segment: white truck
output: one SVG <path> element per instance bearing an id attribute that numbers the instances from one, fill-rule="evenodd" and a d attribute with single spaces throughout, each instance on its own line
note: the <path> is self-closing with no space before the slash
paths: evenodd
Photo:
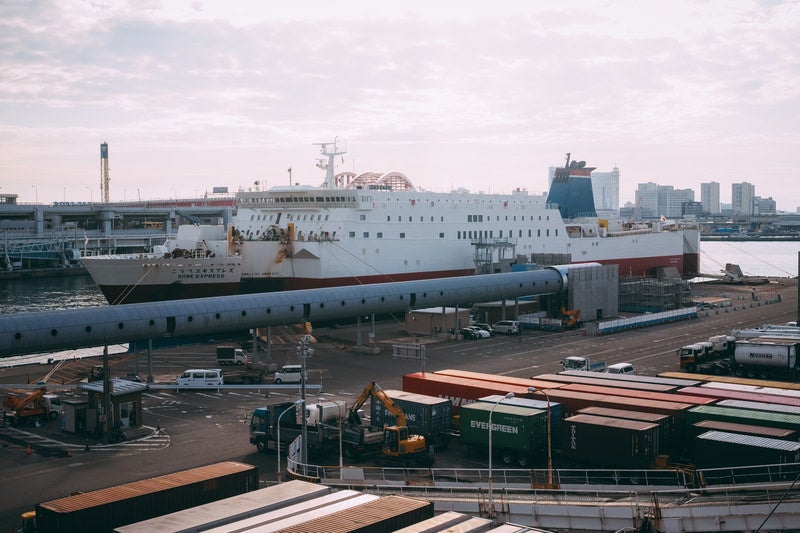
<path id="1" fill-rule="evenodd" d="M 248 355 L 243 349 L 232 346 L 217 346 L 217 364 L 222 365 L 232 365 L 243 366 L 248 364 Z"/>
<path id="2" fill-rule="evenodd" d="M 606 367 L 605 361 L 592 361 L 589 357 L 573 356 L 569 356 L 560 361 L 564 370 L 580 370 L 596 372 L 604 372 Z"/>
<path id="3" fill-rule="evenodd" d="M 796 340 L 787 340 L 773 339 L 767 340 L 757 338 L 747 341 L 737 342 L 734 350 L 732 370 L 735 376 L 765 379 L 796 380 L 800 377 L 797 354 L 800 343 Z"/>
<path id="4" fill-rule="evenodd" d="M 683 346 L 677 350 L 681 369 L 690 372 L 710 373 L 716 375 L 728 374 L 733 363 L 732 358 L 736 344 L 736 338 L 728 335 L 716 335 L 709 338 L 705 341 Z"/>

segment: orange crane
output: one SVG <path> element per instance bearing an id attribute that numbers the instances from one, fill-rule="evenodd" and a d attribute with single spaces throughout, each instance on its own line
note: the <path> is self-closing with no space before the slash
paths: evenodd
<path id="1" fill-rule="evenodd" d="M 55 418 L 60 411 L 60 401 L 54 394 L 46 394 L 46 388 L 42 387 L 29 393 L 19 392 L 9 393 L 3 401 L 4 415 L 5 419 L 15 425 L 22 421 L 29 421 L 32 423 L 43 421 L 48 418 Z"/>

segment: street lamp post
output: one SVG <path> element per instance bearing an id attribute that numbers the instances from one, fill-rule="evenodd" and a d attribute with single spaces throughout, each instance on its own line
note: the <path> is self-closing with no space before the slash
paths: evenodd
<path id="1" fill-rule="evenodd" d="M 38 186 L 36 185 L 32 185 L 35 191 L 35 204 L 38 204 Z"/>
<path id="2" fill-rule="evenodd" d="M 547 418 L 547 436 L 548 446 L 547 469 L 547 487 L 552 489 L 552 465 L 551 442 L 551 406 L 549 396 L 544 388 L 537 390 L 545 395 L 547 402 L 546 414 Z M 529 387 L 528 390 L 532 394 L 538 391 L 533 387 Z"/>
<path id="3" fill-rule="evenodd" d="M 281 446 L 280 433 L 280 421 L 282 416 L 287 412 L 293 409 L 303 401 L 301 400 L 297 400 L 290 406 L 280 413 L 278 417 L 276 422 L 277 432 L 277 443 L 276 447 L 277 457 L 277 476 L 278 474 L 277 482 L 281 482 L 281 463 L 280 450 Z"/>
<path id="4" fill-rule="evenodd" d="M 488 461 L 489 459 L 488 468 L 488 491 L 489 507 L 488 512 L 489 516 L 493 518 L 495 514 L 493 498 L 492 481 L 492 435 L 493 431 L 492 422 L 492 416 L 495 409 L 503 400 L 512 398 L 515 394 L 513 392 L 509 392 L 504 397 L 499 399 L 492 407 L 489 412 L 488 423 L 488 444 L 489 454 Z"/>

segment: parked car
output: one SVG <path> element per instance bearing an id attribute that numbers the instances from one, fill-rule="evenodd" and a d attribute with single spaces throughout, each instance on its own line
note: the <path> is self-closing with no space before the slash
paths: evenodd
<path id="1" fill-rule="evenodd" d="M 297 383 L 301 382 L 302 376 L 302 365 L 289 364 L 291 365 L 284 365 L 279 371 L 275 373 L 274 380 L 274 384 L 291 383 Z"/>
<path id="2" fill-rule="evenodd" d="M 503 320 L 505 321 L 498 321 L 492 325 L 496 333 L 515 334 L 519 334 L 520 330 L 519 321 Z"/>
<path id="3" fill-rule="evenodd" d="M 634 374 L 634 366 L 630 363 L 619 363 L 606 366 L 605 372 L 609 373 L 620 374 Z"/>
<path id="4" fill-rule="evenodd" d="M 473 339 L 489 338 L 489 333 L 473 326 L 469 326 L 461 329 L 460 333 L 464 338 Z"/>
<path id="5" fill-rule="evenodd" d="M 474 323 L 473 326 L 485 331 L 489 333 L 491 335 L 490 336 L 495 334 L 495 330 L 494 329 L 490 324 L 486 323 Z"/>

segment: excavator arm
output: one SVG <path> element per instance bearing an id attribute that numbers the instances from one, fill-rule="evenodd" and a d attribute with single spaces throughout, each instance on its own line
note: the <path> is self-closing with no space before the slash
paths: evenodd
<path id="1" fill-rule="evenodd" d="M 381 402 L 386 408 L 396 419 L 396 426 L 407 426 L 407 419 L 404 411 L 398 406 L 391 399 L 379 385 L 375 382 L 370 382 L 365 388 L 356 400 L 351 408 L 351 412 L 357 412 L 370 397 L 374 398 Z"/>

